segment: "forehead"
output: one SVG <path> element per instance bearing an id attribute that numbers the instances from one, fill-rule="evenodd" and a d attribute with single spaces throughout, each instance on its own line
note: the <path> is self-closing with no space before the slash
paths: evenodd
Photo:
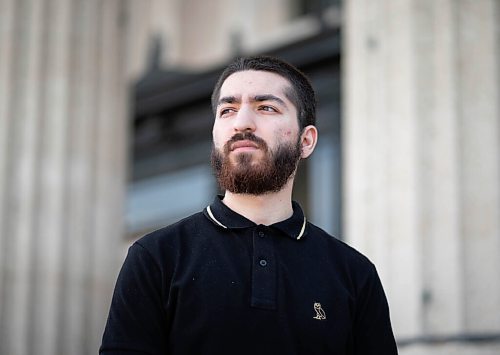
<path id="1" fill-rule="evenodd" d="M 280 97 L 286 99 L 286 90 L 290 90 L 291 86 L 288 80 L 281 76 L 275 73 L 264 71 L 248 70 L 234 73 L 227 77 L 220 89 L 220 97 L 229 96 L 233 96 L 237 97 L 242 96 L 251 96 L 265 94 L 272 94 Z"/>

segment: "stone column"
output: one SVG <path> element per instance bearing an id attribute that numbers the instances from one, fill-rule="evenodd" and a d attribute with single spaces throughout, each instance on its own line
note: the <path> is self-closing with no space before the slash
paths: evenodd
<path id="1" fill-rule="evenodd" d="M 119 262 L 116 249 L 122 236 L 122 215 L 125 184 L 126 139 L 127 135 L 126 84 L 124 75 L 122 2 L 118 0 L 0 0 L 0 353 L 17 355 L 28 354 L 96 354 Z"/>
<path id="2" fill-rule="evenodd" d="M 492 354 L 500 351 L 500 276 L 500 130 L 500 2 L 493 0 L 347 0 L 345 4 L 344 61 L 344 131 L 345 233 L 349 242 L 367 254 L 377 265 L 389 298 L 395 332 L 402 344 L 401 354 Z M 466 339 L 481 338 L 491 341 L 472 343 Z M 433 345 L 428 339 L 443 340 L 439 345 Z"/>

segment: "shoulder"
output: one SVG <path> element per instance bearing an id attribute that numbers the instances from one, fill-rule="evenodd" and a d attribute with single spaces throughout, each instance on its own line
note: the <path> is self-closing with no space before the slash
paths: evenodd
<path id="1" fill-rule="evenodd" d="M 309 228 L 308 235 L 310 242 L 316 244 L 313 250 L 320 250 L 317 259 L 321 260 L 321 256 L 326 257 L 328 261 L 325 267 L 333 273 L 336 280 L 341 280 L 343 285 L 346 287 L 354 298 L 360 300 L 367 294 L 375 290 L 381 291 L 382 288 L 375 265 L 365 255 L 346 243 L 332 236 L 316 226 L 310 223 Z"/>
<path id="2" fill-rule="evenodd" d="M 201 235 L 210 227 L 210 223 L 202 212 L 198 212 L 177 222 L 149 233 L 138 239 L 132 246 L 141 248 L 145 250 L 154 257 L 158 257 L 161 254 L 178 251 L 183 245 L 191 243 L 193 239 Z"/>
<path id="3" fill-rule="evenodd" d="M 317 247 L 324 249 L 339 267 L 346 268 L 353 272 L 358 271 L 362 273 L 371 273 L 375 271 L 375 266 L 366 256 L 345 242 L 331 235 L 322 229 L 308 221 L 308 233 L 307 237 L 311 243 L 317 244 Z"/>

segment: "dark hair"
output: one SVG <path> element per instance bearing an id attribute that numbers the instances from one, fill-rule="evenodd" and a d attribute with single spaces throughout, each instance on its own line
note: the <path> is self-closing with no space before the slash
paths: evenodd
<path id="1" fill-rule="evenodd" d="M 299 70 L 290 64 L 280 59 L 268 56 L 254 56 L 252 57 L 242 57 L 235 60 L 227 66 L 220 76 L 214 88 L 211 98 L 212 109 L 215 115 L 221 87 L 226 79 L 232 74 L 237 72 L 250 70 L 263 71 L 275 73 L 288 80 L 291 85 L 291 89 L 284 93 L 290 101 L 296 106 L 298 113 L 298 119 L 301 130 L 308 125 L 315 125 L 316 117 L 316 104 L 314 91 L 307 77 Z"/>

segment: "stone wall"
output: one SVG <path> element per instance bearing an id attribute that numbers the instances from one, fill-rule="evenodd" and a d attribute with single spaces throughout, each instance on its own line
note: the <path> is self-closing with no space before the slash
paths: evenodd
<path id="1" fill-rule="evenodd" d="M 127 132 L 127 99 L 123 52 L 122 2 L 118 0 L 0 0 L 0 353 L 16 355 L 27 354 L 86 354 L 97 353 L 119 260 L 122 256 L 117 249 L 123 231 L 122 224 Z"/>
<path id="2" fill-rule="evenodd" d="M 395 332 L 402 344 L 401 354 L 488 354 L 500 351 L 500 277 L 500 157 L 500 2 L 492 0 L 448 0 L 444 1 L 420 0 L 346 1 L 344 36 L 344 128 L 345 233 L 348 241 L 371 257 L 378 267 L 390 301 Z M 475 347 L 467 338 L 486 338 Z M 488 338 L 494 343 L 483 347 Z M 432 340 L 442 341 L 439 345 L 432 345 Z"/>

